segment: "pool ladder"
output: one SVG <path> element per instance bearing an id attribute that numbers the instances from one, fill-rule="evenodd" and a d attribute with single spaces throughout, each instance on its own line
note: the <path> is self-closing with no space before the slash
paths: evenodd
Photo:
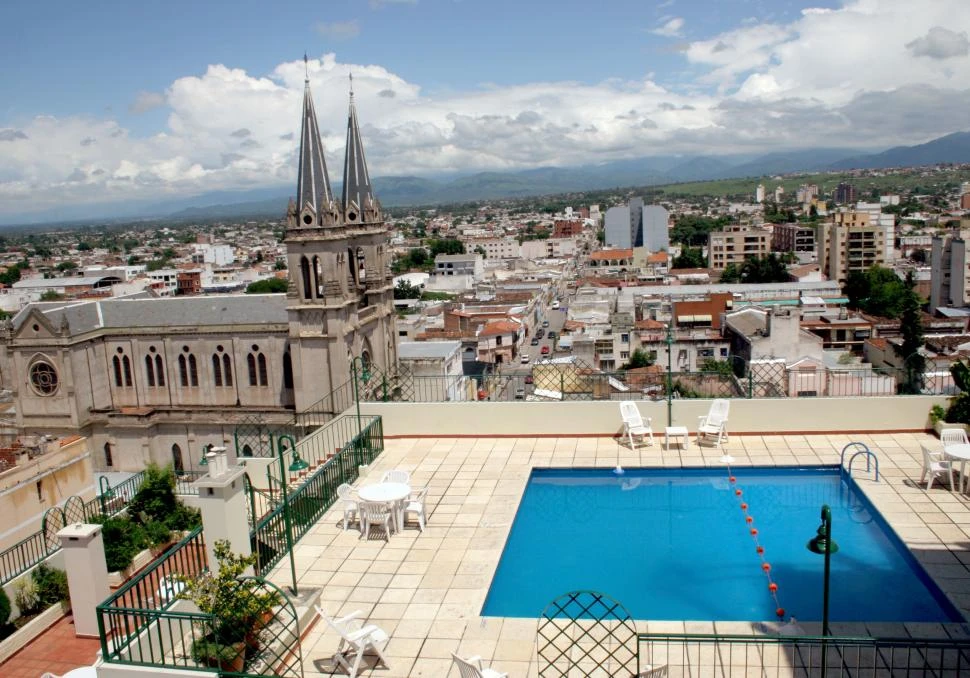
<path id="1" fill-rule="evenodd" d="M 879 479 L 879 462 L 877 456 L 869 449 L 867 445 L 861 442 L 849 442 L 842 450 L 841 454 L 840 467 L 843 473 L 851 477 L 852 465 L 856 458 L 861 455 L 864 455 L 866 460 L 866 473 L 872 472 L 874 462 L 875 474 L 874 478 L 877 483 Z M 853 448 L 861 448 L 856 450 L 849 459 L 848 466 L 845 462 L 846 453 Z"/>

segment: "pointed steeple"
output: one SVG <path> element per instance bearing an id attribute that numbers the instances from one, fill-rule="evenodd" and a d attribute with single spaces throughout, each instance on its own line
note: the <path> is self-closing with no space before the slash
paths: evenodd
<path id="1" fill-rule="evenodd" d="M 374 221 L 380 219 L 379 206 L 374 197 L 366 163 L 357 117 L 356 106 L 354 101 L 352 75 L 350 75 L 350 99 L 343 186 L 342 204 L 346 223 L 357 223 Z"/>
<path id="2" fill-rule="evenodd" d="M 305 84 L 300 150 L 297 198 L 297 209 L 302 216 L 301 220 L 304 226 L 319 222 L 321 215 L 332 211 L 333 195 L 331 189 L 319 130 L 310 88 L 308 75 Z M 313 211 L 315 219 L 308 223 L 305 211 L 308 207 Z"/>

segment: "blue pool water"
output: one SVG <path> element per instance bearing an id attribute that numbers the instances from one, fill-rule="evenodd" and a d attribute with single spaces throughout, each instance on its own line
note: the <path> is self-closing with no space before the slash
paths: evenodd
<path id="1" fill-rule="evenodd" d="M 785 611 L 803 621 L 821 621 L 824 558 L 805 548 L 819 526 L 822 503 L 832 507 L 832 537 L 841 549 L 831 557 L 830 621 L 963 621 L 961 617 L 849 477 L 844 479 L 836 466 L 807 468 L 736 468 L 736 486 L 729 483 L 726 469 L 628 469 L 620 476 L 607 469 L 535 469 L 531 476 L 482 611 L 483 616 L 538 617 L 547 604 L 570 590 L 588 589 L 606 593 L 621 602 L 636 619 L 665 620 L 761 621 L 775 619 L 776 606 L 739 501 L 746 501 Z M 742 489 L 742 500 L 735 496 L 735 487 Z"/>

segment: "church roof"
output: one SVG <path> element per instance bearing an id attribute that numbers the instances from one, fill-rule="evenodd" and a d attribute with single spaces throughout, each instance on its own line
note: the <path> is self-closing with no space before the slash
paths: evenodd
<path id="1" fill-rule="evenodd" d="M 356 107 L 351 89 L 345 158 L 343 185 L 343 203 L 344 213 L 349 221 L 351 214 L 356 214 L 359 219 L 366 204 L 375 202 L 364 153 L 357 117 Z"/>
<path id="2" fill-rule="evenodd" d="M 331 189 L 315 110 L 308 79 L 305 84 L 300 150 L 297 198 L 297 209 L 302 211 L 308 203 L 318 216 L 334 201 Z"/>
<path id="3" fill-rule="evenodd" d="M 31 310 L 35 309 L 42 313 L 54 327 L 60 327 L 66 318 L 72 335 L 102 329 L 116 329 L 157 327 L 164 328 L 272 324 L 284 324 L 288 322 L 285 293 L 260 295 L 238 295 L 137 299 L 111 299 L 70 303 L 31 304 L 15 316 L 13 323 L 16 330 L 25 322 Z"/>

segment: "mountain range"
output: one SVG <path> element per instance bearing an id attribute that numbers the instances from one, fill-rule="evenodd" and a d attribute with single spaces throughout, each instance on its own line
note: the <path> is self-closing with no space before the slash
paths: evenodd
<path id="1" fill-rule="evenodd" d="M 528 197 L 578 191 L 749 177 L 753 178 L 800 172 L 819 172 L 916 166 L 943 163 L 970 163 L 970 132 L 956 132 L 916 146 L 897 146 L 879 153 L 866 153 L 853 149 L 822 148 L 774 153 L 758 156 L 656 156 L 575 167 L 546 167 L 504 172 L 488 171 L 434 179 L 415 176 L 382 176 L 373 178 L 375 192 L 384 205 L 423 205 L 504 198 Z M 179 220 L 228 219 L 265 216 L 278 218 L 284 216 L 289 194 L 276 186 L 243 191 L 222 191 L 166 201 L 86 206 L 81 213 L 77 206 L 20 216 L 20 220 L 37 223 L 102 217 L 111 214 L 111 218 L 164 217 Z M 339 195 L 339 183 L 333 190 Z"/>

